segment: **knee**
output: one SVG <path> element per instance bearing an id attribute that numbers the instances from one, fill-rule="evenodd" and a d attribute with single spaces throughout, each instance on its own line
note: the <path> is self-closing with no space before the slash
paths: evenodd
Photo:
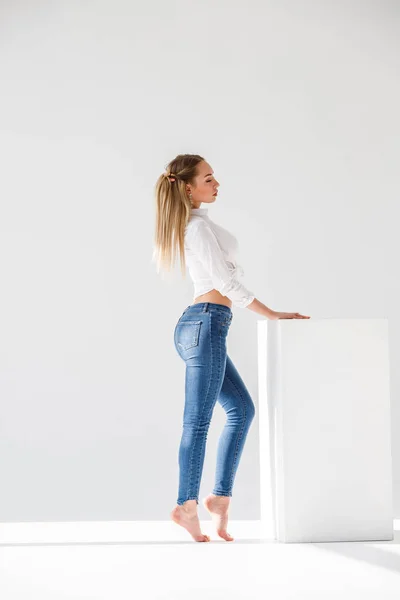
<path id="1" fill-rule="evenodd" d="M 246 407 L 246 417 L 247 421 L 251 422 L 254 418 L 256 413 L 255 406 L 252 400 L 250 398 L 250 400 Z"/>
<path id="2" fill-rule="evenodd" d="M 253 420 L 255 416 L 255 406 L 250 396 L 246 396 L 246 402 L 242 405 L 241 416 L 241 420 L 250 424 Z"/>
<path id="3" fill-rule="evenodd" d="M 200 419 L 195 417 L 188 417 L 183 419 L 183 425 L 185 430 L 195 433 L 206 431 L 209 429 L 210 425 L 211 418 L 209 417 Z"/>

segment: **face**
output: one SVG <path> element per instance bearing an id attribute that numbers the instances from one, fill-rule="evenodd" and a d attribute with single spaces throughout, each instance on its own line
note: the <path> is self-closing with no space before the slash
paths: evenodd
<path id="1" fill-rule="evenodd" d="M 187 184 L 187 193 L 192 192 L 192 202 L 193 208 L 199 208 L 201 203 L 214 203 L 217 197 L 216 194 L 219 187 L 219 182 L 215 179 L 213 170 L 207 162 L 201 161 L 197 166 L 197 170 L 198 174 L 195 179 L 195 186 Z"/>

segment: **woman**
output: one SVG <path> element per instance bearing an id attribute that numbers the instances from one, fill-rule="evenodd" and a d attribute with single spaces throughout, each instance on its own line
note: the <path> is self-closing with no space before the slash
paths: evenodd
<path id="1" fill-rule="evenodd" d="M 210 541 L 209 536 L 202 534 L 197 513 L 199 488 L 202 473 L 207 435 L 215 403 L 219 402 L 227 413 L 227 420 L 219 441 L 217 457 L 215 486 L 212 493 L 203 499 L 203 504 L 214 520 L 218 535 L 227 541 L 235 539 L 227 532 L 229 504 L 235 477 L 249 428 L 255 413 L 254 403 L 243 381 L 227 353 L 226 346 L 227 333 L 232 320 L 232 306 L 247 308 L 269 319 L 298 318 L 310 318 L 296 313 L 282 313 L 273 311 L 258 300 L 237 278 L 237 273 L 244 274 L 236 259 L 238 244 L 236 238 L 228 231 L 210 220 L 207 207 L 200 208 L 201 203 L 207 205 L 216 202 L 219 185 L 210 166 L 200 155 L 177 155 L 158 180 L 156 186 L 156 217 L 155 250 L 152 257 L 157 257 L 157 267 L 169 270 L 174 261 L 176 244 L 179 252 L 182 272 L 187 265 L 194 284 L 194 302 L 185 309 L 175 327 L 174 340 L 176 350 L 186 364 L 183 430 L 179 450 L 179 489 L 177 503 L 170 517 L 189 532 L 196 542 Z"/>

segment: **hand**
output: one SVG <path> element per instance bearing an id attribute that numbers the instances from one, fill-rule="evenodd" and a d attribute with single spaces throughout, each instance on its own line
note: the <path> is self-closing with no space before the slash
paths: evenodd
<path id="1" fill-rule="evenodd" d="M 299 314 L 301 313 L 296 313 L 276 312 L 274 311 L 272 316 L 271 318 L 272 320 L 285 319 L 307 319 L 311 318 L 310 316 L 306 316 Z"/>

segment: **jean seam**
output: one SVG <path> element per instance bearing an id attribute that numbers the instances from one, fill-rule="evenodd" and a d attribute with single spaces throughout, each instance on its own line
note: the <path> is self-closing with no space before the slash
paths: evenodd
<path id="1" fill-rule="evenodd" d="M 242 438 L 244 429 L 246 424 L 247 417 L 246 404 L 240 390 L 230 378 L 226 375 L 227 378 L 233 386 L 236 389 L 244 407 L 244 416 L 242 426 L 239 432 L 238 438 L 237 440 L 234 458 L 232 465 L 232 469 L 231 474 L 229 488 L 229 494 L 231 494 L 234 475 L 237 458 L 238 453 L 239 449 L 239 444 Z"/>
<path id="2" fill-rule="evenodd" d="M 208 428 L 202 438 L 202 444 L 200 450 L 198 454 L 197 470 L 196 481 L 196 485 L 200 484 L 199 483 L 200 475 L 200 461 L 206 441 L 208 430 Z M 221 352 L 219 352 L 218 357 L 219 357 L 218 366 L 218 378 L 221 371 L 221 362 L 220 360 Z M 211 334 L 210 338 L 211 348 L 212 346 L 212 336 Z M 211 412 L 213 405 L 211 403 L 211 407 L 209 412 Z M 209 389 L 211 384 L 212 378 L 210 378 L 210 382 Z M 207 415 L 207 421 L 209 421 L 209 415 Z M 211 358 L 212 356 L 212 350 L 211 352 Z M 204 402 L 203 409 L 205 404 Z M 211 324 L 210 322 L 210 326 L 211 328 Z M 219 335 L 218 338 L 219 340 Z"/>
<path id="3" fill-rule="evenodd" d="M 219 328 L 220 328 L 220 325 L 219 321 L 217 322 L 219 335 L 218 336 L 219 343 L 220 349 L 219 347 L 220 352 L 219 353 L 219 357 L 221 357 L 222 353 L 222 333 Z M 221 368 L 221 361 L 220 363 L 219 362 Z M 226 365 L 226 360 L 225 363 Z M 222 383 L 221 386 L 222 388 Z"/>
<path id="4" fill-rule="evenodd" d="M 201 420 L 206 400 L 208 396 L 211 384 L 213 372 L 213 363 L 212 344 L 212 340 L 211 329 L 212 323 L 211 314 L 209 318 L 210 322 L 209 324 L 210 330 L 210 346 L 211 364 L 210 375 L 207 390 L 202 407 L 200 414 L 200 422 Z M 192 479 L 192 475 L 193 455 L 197 440 L 198 434 L 198 430 L 196 430 L 195 440 L 192 446 L 189 467 L 188 485 L 186 495 L 187 497 L 189 494 L 189 490 L 193 489 Z M 197 486 L 198 479 L 199 461 L 197 467 L 196 482 Z M 200 460 L 201 453 L 199 453 L 199 458 Z M 196 499 L 197 497 L 197 491 L 196 493 Z"/>

